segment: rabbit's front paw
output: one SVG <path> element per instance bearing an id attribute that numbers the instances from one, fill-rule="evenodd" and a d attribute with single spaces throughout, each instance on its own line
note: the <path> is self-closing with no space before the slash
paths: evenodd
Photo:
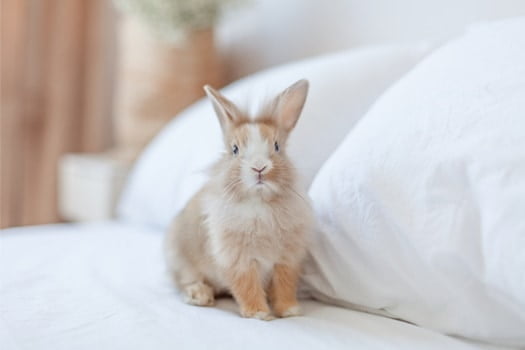
<path id="1" fill-rule="evenodd" d="M 188 285 L 185 289 L 186 297 L 185 301 L 190 304 L 200 306 L 210 306 L 214 305 L 214 293 L 212 288 L 206 284 L 202 282 L 199 282 Z"/>
<path id="2" fill-rule="evenodd" d="M 275 319 L 275 318 L 271 313 L 269 310 L 249 310 L 243 309 L 245 310 L 241 310 L 241 316 L 248 318 L 253 318 L 267 321 Z"/>
<path id="3" fill-rule="evenodd" d="M 291 306 L 279 312 L 278 315 L 280 317 L 287 317 L 300 316 L 301 314 L 301 310 L 299 305 L 297 304 L 292 306 Z"/>

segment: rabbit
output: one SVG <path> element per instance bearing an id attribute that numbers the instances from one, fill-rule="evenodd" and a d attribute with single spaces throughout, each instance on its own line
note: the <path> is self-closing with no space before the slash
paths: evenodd
<path id="1" fill-rule="evenodd" d="M 290 160 L 286 154 L 286 144 L 289 134 L 295 126 L 305 103 L 309 84 L 307 80 L 300 80 L 285 90 L 262 109 L 255 118 L 251 119 L 218 91 L 207 85 L 204 89 L 212 104 L 221 126 L 226 151 L 218 162 L 211 168 L 210 179 L 175 218 L 167 234 L 166 245 L 168 267 L 177 287 L 189 304 L 204 306 L 213 305 L 215 296 L 227 293 L 233 296 L 240 308 L 240 316 L 265 320 L 300 315 L 296 292 L 302 262 L 306 254 L 310 234 L 314 223 L 312 208 L 307 196 L 298 184 L 297 176 Z"/>

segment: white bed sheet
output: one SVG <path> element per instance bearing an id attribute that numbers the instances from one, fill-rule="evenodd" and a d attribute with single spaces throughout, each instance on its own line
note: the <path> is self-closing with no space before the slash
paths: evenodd
<path id="1" fill-rule="evenodd" d="M 304 316 L 267 322 L 240 318 L 231 299 L 220 299 L 217 307 L 205 308 L 186 305 L 180 301 L 165 272 L 162 254 L 162 233 L 117 223 L 110 222 L 94 224 L 71 224 L 40 226 L 4 230 L 0 235 L 0 348 L 4 350 L 25 349 L 254 349 L 475 349 L 481 346 L 417 327 L 407 323 L 310 301 L 303 301 Z"/>

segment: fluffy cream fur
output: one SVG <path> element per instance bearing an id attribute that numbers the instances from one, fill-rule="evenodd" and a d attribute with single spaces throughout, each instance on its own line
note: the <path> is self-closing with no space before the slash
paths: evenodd
<path id="1" fill-rule="evenodd" d="M 207 86 L 205 90 L 212 101 L 223 131 L 226 152 L 213 168 L 209 182 L 192 198 L 186 207 L 175 219 L 167 237 L 167 252 L 168 264 L 177 285 L 189 303 L 197 305 L 212 305 L 216 294 L 231 293 L 239 304 L 241 315 L 267 320 L 273 317 L 268 303 L 269 299 L 275 315 L 281 317 L 299 315 L 299 308 L 296 298 L 296 287 L 302 261 L 305 255 L 308 235 L 312 227 L 313 217 L 307 196 L 297 184 L 295 171 L 286 154 L 286 141 L 302 110 L 307 95 L 308 81 L 301 80 L 284 91 L 256 118 L 251 119 L 241 113 L 237 107 L 218 92 Z"/>

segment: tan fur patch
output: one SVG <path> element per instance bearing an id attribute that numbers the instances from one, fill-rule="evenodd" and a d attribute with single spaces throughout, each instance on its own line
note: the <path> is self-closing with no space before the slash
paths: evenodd
<path id="1" fill-rule="evenodd" d="M 236 127 L 233 131 L 232 136 L 232 143 L 234 143 L 241 147 L 245 146 L 248 140 L 249 132 L 248 128 L 247 127 L 248 123 L 245 123 L 241 125 Z"/>
<path id="2" fill-rule="evenodd" d="M 255 120 L 256 123 L 266 125 L 275 129 L 279 128 L 274 118 L 270 115 L 261 115 L 263 116 L 258 116 Z"/>
<path id="3" fill-rule="evenodd" d="M 231 286 L 231 292 L 240 306 L 241 314 L 246 317 L 252 317 L 259 312 L 269 313 L 269 308 L 267 302 L 265 293 L 260 276 L 257 270 L 257 264 L 253 260 L 249 267 L 250 268 L 243 272 L 234 274 L 232 277 Z"/>
<path id="4" fill-rule="evenodd" d="M 275 315 L 280 317 L 284 316 L 287 311 L 294 307 L 297 307 L 298 303 L 296 297 L 296 288 L 299 274 L 297 270 L 286 265 L 278 264 L 274 266 L 274 271 L 269 290 L 269 296 Z"/>
<path id="5" fill-rule="evenodd" d="M 257 125 L 263 138 L 267 140 L 270 144 L 274 144 L 272 143 L 277 140 L 277 136 L 276 129 L 274 126 L 262 123 L 258 123 Z"/>

